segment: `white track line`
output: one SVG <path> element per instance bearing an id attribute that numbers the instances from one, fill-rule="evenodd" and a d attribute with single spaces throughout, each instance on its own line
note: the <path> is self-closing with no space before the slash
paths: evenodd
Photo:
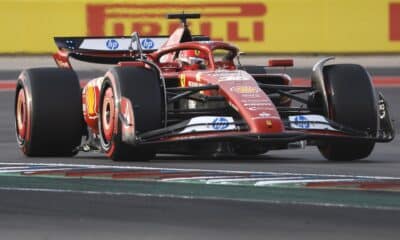
<path id="1" fill-rule="evenodd" d="M 60 167 L 64 168 L 73 167 L 77 167 L 93 169 L 97 168 L 100 169 L 106 169 L 110 168 L 119 169 L 145 170 L 171 171 L 181 171 L 186 172 L 190 171 L 197 172 L 212 172 L 217 173 L 240 174 L 266 174 L 278 176 L 286 175 L 297 176 L 301 175 L 302 176 L 328 177 L 353 178 L 361 178 L 374 180 L 400 180 L 400 178 L 396 177 L 378 176 L 369 176 L 347 175 L 321 174 L 308 174 L 298 173 L 276 172 L 258 172 L 244 171 L 222 170 L 216 170 L 196 169 L 162 168 L 150 167 L 128 166 L 105 165 L 79 164 L 50 163 L 12 163 L 6 162 L 4 163 L 0 162 L 0 170 L 2 165 L 33 166 L 39 166 Z M 55 168 L 51 170 L 56 170 Z"/>

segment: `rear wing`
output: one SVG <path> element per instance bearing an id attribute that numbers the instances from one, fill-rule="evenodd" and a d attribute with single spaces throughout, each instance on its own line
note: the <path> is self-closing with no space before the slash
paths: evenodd
<path id="1" fill-rule="evenodd" d="M 132 37 L 130 36 L 117 37 L 111 36 L 106 36 L 104 37 L 55 37 L 54 39 L 58 48 L 73 52 L 88 52 L 107 52 L 111 53 L 122 52 L 129 52 L 132 41 Z M 158 49 L 168 40 L 168 36 L 152 36 L 148 37 L 144 37 L 140 38 L 140 43 L 141 47 L 144 52 L 152 52 Z"/>
<path id="2" fill-rule="evenodd" d="M 132 60 L 132 55 L 136 55 L 140 52 L 145 53 L 150 53 L 159 49 L 168 40 L 169 36 L 148 36 L 140 37 L 139 39 L 140 47 L 136 44 L 132 44 L 132 36 L 106 36 L 102 37 L 55 37 L 54 39 L 59 51 L 55 54 L 53 56 L 57 64 L 61 67 L 71 67 L 68 58 L 71 57 L 82 61 L 107 64 L 116 64 L 122 61 L 128 61 Z M 198 35 L 193 37 L 192 41 L 200 41 L 209 40 L 210 37 Z M 142 49 L 137 49 L 139 47 Z"/>
<path id="3" fill-rule="evenodd" d="M 168 39 L 168 36 L 154 36 L 144 37 L 139 39 L 140 46 L 132 44 L 132 36 L 105 36 L 103 37 L 55 37 L 54 39 L 59 51 L 55 54 L 53 56 L 58 66 L 63 67 L 71 68 L 69 61 L 69 57 L 79 60 L 87 62 L 109 64 L 115 64 L 119 62 L 132 60 L 132 56 L 138 53 L 138 48 L 139 46 L 142 53 L 150 53 L 155 51 L 161 47 Z"/>

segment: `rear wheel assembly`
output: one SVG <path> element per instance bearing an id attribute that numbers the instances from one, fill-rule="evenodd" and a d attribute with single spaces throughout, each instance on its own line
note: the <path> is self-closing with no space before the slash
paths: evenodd
<path id="1" fill-rule="evenodd" d="M 15 108 L 15 124 L 17 143 L 24 154 L 28 156 L 71 156 L 77 153 L 77 149 L 80 144 L 83 130 L 82 107 L 80 88 L 79 81 L 75 73 L 71 70 L 55 68 L 40 68 L 26 70 L 22 72 L 17 82 L 14 110 Z"/>

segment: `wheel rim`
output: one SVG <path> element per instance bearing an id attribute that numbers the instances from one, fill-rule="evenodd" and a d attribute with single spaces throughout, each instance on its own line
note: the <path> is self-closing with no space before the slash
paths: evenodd
<path id="1" fill-rule="evenodd" d="M 16 108 L 16 124 L 17 136 L 19 141 L 24 141 L 26 136 L 27 120 L 27 109 L 25 92 L 21 88 L 18 94 Z"/>
<path id="2" fill-rule="evenodd" d="M 101 117 L 102 131 L 102 135 L 103 135 L 107 145 L 111 142 L 114 130 L 115 114 L 115 104 L 114 100 L 113 91 L 111 87 L 109 87 L 105 90 L 102 105 L 102 112 Z"/>

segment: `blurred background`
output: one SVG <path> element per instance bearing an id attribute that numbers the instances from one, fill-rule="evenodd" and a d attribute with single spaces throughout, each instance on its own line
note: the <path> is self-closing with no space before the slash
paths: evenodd
<path id="1" fill-rule="evenodd" d="M 0 19 L 1 39 L 0 54 L 42 54 L 51 53 L 57 50 L 53 41 L 53 36 L 79 36 L 130 35 L 134 30 L 144 35 L 166 35 L 175 29 L 178 22 L 165 19 L 167 13 L 184 12 L 198 12 L 202 14 L 202 18 L 198 20 L 191 20 L 190 23 L 193 34 L 209 35 L 211 39 L 228 41 L 237 45 L 242 51 L 253 54 L 394 54 L 400 52 L 400 0 L 394 0 L 263 0 L 247 1 L 207 0 L 192 1 L 172 0 L 167 1 L 141 0 L 130 1 L 96 0 L 0 0 Z"/>

